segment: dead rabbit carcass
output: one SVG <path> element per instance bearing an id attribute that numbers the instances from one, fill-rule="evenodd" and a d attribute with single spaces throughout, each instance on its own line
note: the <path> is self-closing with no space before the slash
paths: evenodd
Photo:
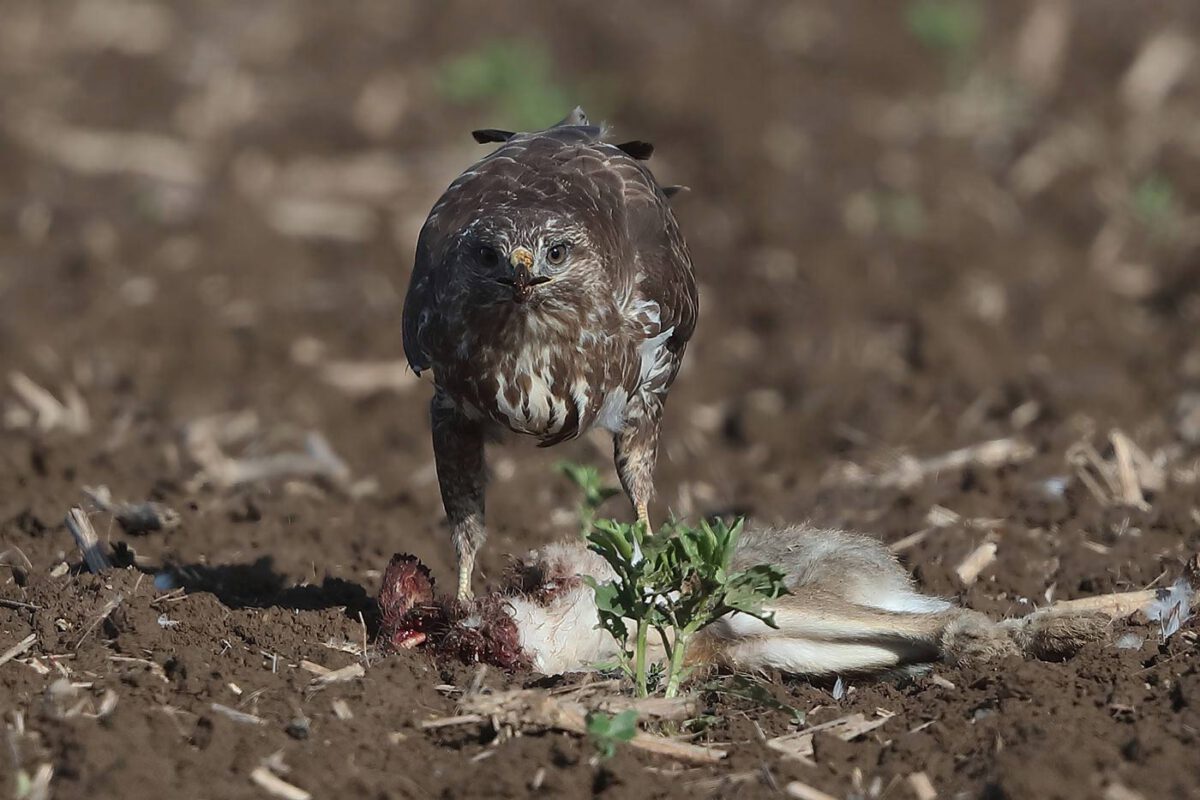
<path id="1" fill-rule="evenodd" d="M 783 571 L 789 593 L 767 603 L 775 628 L 750 615 L 734 613 L 701 630 L 690 642 L 686 658 L 693 665 L 725 666 L 742 672 L 770 668 L 801 675 L 869 674 L 916 668 L 936 662 L 975 663 L 1011 655 L 1048 659 L 1068 658 L 1084 644 L 1106 636 L 1110 617 L 1100 612 L 1051 609 L 1000 621 L 917 591 L 908 573 L 882 543 L 866 535 L 798 526 L 749 530 L 740 537 L 731 567 L 736 570 L 766 563 Z M 527 667 L 549 675 L 587 669 L 617 657 L 620 646 L 599 626 L 594 594 L 582 575 L 602 582 L 614 578 L 609 564 L 579 541 L 546 546 L 518 561 L 499 590 L 472 600 L 437 599 L 429 571 L 412 556 L 394 556 L 385 574 L 379 600 L 382 617 L 380 643 L 393 648 L 428 647 L 439 655 L 511 668 Z"/>

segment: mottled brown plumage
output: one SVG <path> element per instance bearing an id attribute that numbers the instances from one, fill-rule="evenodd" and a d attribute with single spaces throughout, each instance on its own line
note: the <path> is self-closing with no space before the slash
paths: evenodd
<path id="1" fill-rule="evenodd" d="M 484 439 L 490 427 L 536 436 L 542 446 L 554 445 L 598 426 L 614 433 L 616 461 L 622 484 L 642 519 L 653 490 L 652 477 L 663 405 L 697 321 L 697 294 L 690 258 L 665 193 L 642 162 L 653 148 L 640 140 L 613 146 L 578 108 L 560 124 L 541 132 L 475 131 L 476 141 L 502 145 L 455 180 L 434 206 L 420 234 L 403 317 L 404 351 L 414 371 L 432 370 L 435 388 L 431 409 L 434 448 L 444 505 L 450 522 L 460 566 L 459 595 L 469 595 L 474 556 L 484 537 Z"/>

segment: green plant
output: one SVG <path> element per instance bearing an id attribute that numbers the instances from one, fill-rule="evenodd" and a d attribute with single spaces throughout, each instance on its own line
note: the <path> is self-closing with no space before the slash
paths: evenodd
<path id="1" fill-rule="evenodd" d="M 1178 210 L 1175 191 L 1171 181 L 1159 174 L 1152 174 L 1141 181 L 1134 190 L 1132 200 L 1134 214 L 1144 227 L 1153 234 L 1159 235 L 1169 232 L 1173 227 L 1178 217 Z"/>
<path id="2" fill-rule="evenodd" d="M 767 564 L 732 573 L 729 566 L 742 530 L 742 521 L 729 525 L 722 521 L 692 525 L 681 522 L 668 523 L 656 536 L 648 536 L 640 523 L 627 524 L 605 519 L 595 521 L 587 537 L 590 549 L 604 558 L 615 572 L 615 580 L 604 582 L 588 579 L 595 592 L 600 625 L 622 646 L 625 670 L 632 675 L 638 696 L 648 696 L 648 637 L 652 630 L 662 643 L 667 665 L 665 696 L 676 696 L 688 672 L 683 659 L 694 634 L 729 613 L 744 613 L 774 626 L 772 615 L 763 610 L 763 603 L 786 593 L 781 570 Z M 635 626 L 630 650 L 629 621 Z"/>
<path id="3" fill-rule="evenodd" d="M 612 716 L 598 712 L 588 713 L 586 720 L 587 733 L 601 759 L 610 759 L 615 753 L 617 743 L 629 743 L 637 733 L 637 712 L 633 709 L 628 709 Z"/>
<path id="4" fill-rule="evenodd" d="M 927 217 L 923 203 L 919 195 L 905 192 L 882 192 L 875 196 L 880 220 L 888 232 L 907 239 L 919 237 L 925 230 Z"/>
<path id="5" fill-rule="evenodd" d="M 978 0 L 915 0 L 908 4 L 905 10 L 905 22 L 910 33 L 925 47 L 940 54 L 952 68 L 959 66 L 975 51 L 983 29 L 983 14 Z"/>
<path id="6" fill-rule="evenodd" d="M 556 468 L 570 480 L 580 491 L 582 496 L 578 510 L 582 533 L 586 536 L 591 530 L 597 515 L 598 508 L 611 497 L 620 493 L 619 489 L 604 484 L 597 468 L 565 461 L 557 463 Z"/>
<path id="7" fill-rule="evenodd" d="M 494 122 L 526 130 L 541 128 L 560 118 L 578 102 L 556 79 L 553 59 L 544 47 L 534 42 L 497 40 L 459 56 L 443 64 L 437 76 L 437 86 L 442 95 L 456 103 L 464 104 L 489 103 L 501 118 Z"/>

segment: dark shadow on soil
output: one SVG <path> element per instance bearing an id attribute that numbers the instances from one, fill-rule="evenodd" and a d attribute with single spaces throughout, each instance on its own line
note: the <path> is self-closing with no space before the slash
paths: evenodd
<path id="1" fill-rule="evenodd" d="M 192 564 L 169 567 L 163 571 L 171 576 L 175 585 L 189 592 L 207 592 L 216 596 L 221 603 L 233 609 L 276 607 L 307 611 L 344 607 L 347 618 L 357 620 L 361 612 L 373 637 L 377 631 L 379 615 L 376 602 L 362 585 L 339 578 L 327 577 L 319 584 L 286 585 L 285 577 L 276 570 L 272 556 L 263 556 L 251 563 L 215 565 Z"/>

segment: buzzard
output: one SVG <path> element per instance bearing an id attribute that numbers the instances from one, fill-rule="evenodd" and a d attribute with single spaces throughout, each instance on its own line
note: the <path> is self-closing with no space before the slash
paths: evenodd
<path id="1" fill-rule="evenodd" d="M 654 148 L 644 141 L 609 144 L 578 108 L 559 124 L 539 132 L 474 131 L 476 141 L 501 145 L 457 178 L 433 207 L 419 235 L 411 279 L 403 310 L 403 345 L 414 372 L 432 371 L 435 391 L 431 404 L 432 439 L 440 488 L 459 562 L 458 596 L 470 597 L 474 558 L 484 539 L 484 441 L 491 431 L 506 429 L 538 438 L 540 446 L 551 446 L 599 426 L 613 433 L 616 464 L 623 487 L 643 523 L 653 491 L 652 475 L 665 400 L 696 324 L 698 297 L 690 256 L 667 199 L 678 187 L 661 187 L 644 164 Z"/>

